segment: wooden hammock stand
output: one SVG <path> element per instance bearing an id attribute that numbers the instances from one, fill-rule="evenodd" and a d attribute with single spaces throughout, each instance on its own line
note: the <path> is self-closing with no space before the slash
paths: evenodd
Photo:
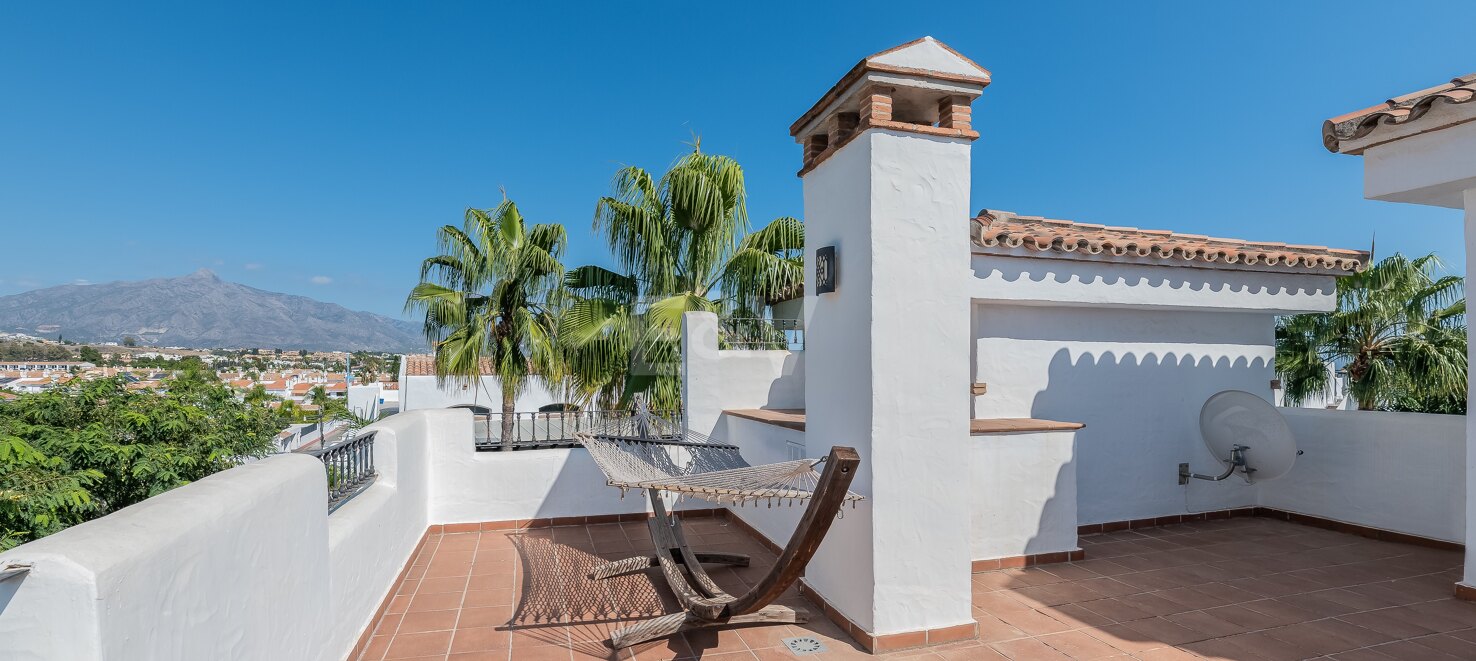
<path id="1" fill-rule="evenodd" d="M 702 487 L 702 492 L 677 490 L 717 501 L 778 499 L 790 501 L 810 500 L 795 532 L 770 571 L 744 594 L 731 595 L 722 590 L 702 568 L 704 563 L 734 566 L 749 566 L 749 555 L 695 552 L 687 545 L 680 519 L 666 508 L 660 487 L 618 483 L 607 469 L 611 484 L 625 488 L 645 488 L 654 515 L 647 521 L 656 550 L 654 555 L 628 558 L 598 566 L 588 574 L 590 579 L 601 580 L 658 566 L 684 611 L 652 618 L 612 632 L 610 643 L 617 649 L 695 629 L 762 623 L 802 623 L 808 620 L 808 611 L 772 604 L 802 575 L 845 501 L 861 499 L 847 491 L 861 460 L 853 448 L 836 446 L 821 463 L 825 466 L 813 490 L 754 490 Z M 639 439 L 643 443 L 700 448 L 709 444 L 667 439 Z M 731 451 L 736 457 L 736 446 L 712 446 Z M 751 471 L 767 468 L 762 466 L 745 469 Z M 623 436 L 622 441 L 638 440 Z"/>

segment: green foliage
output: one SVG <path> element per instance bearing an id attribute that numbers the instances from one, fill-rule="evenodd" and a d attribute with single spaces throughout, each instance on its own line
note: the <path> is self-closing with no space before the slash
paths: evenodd
<path id="1" fill-rule="evenodd" d="M 79 351 L 79 360 L 97 365 L 103 365 L 103 358 L 101 352 L 90 346 L 82 346 Z"/>
<path id="2" fill-rule="evenodd" d="M 424 333 L 433 346 L 438 377 L 461 383 L 473 383 L 482 375 L 484 359 L 490 362 L 500 378 L 503 411 L 511 414 L 517 394 L 525 389 L 533 373 L 545 379 L 555 379 L 561 368 L 555 343 L 556 313 L 563 267 L 559 260 L 567 242 L 562 224 L 538 224 L 528 228 L 515 203 L 507 199 L 492 210 L 467 209 L 462 226 L 445 225 L 437 231 L 441 253 L 422 262 L 421 281 L 408 297 L 406 309 L 424 316 Z M 504 427 L 512 423 L 511 415 L 506 417 Z"/>
<path id="3" fill-rule="evenodd" d="M 1278 321 L 1276 368 L 1283 377 L 1285 401 L 1293 406 L 1327 387 L 1329 362 L 1347 371 L 1349 394 L 1361 409 L 1372 409 L 1465 414 L 1467 386 L 1467 348 L 1463 279 L 1457 276 L 1438 276 L 1441 264 L 1433 254 L 1411 260 L 1397 253 L 1362 272 L 1337 281 L 1338 309 L 1330 313 L 1289 316 Z"/>
<path id="4" fill-rule="evenodd" d="M 270 452 L 274 436 L 286 422 L 263 403 L 243 403 L 197 361 L 182 361 L 180 374 L 167 383 L 167 394 L 128 390 L 121 379 L 88 380 L 69 387 L 23 396 L 0 407 L 0 547 L 21 543 L 105 514 Z"/>
<path id="5" fill-rule="evenodd" d="M 71 350 L 62 345 L 24 340 L 14 340 L 12 341 L 0 341 L 0 360 L 31 361 L 67 361 L 73 359 Z"/>
<path id="6" fill-rule="evenodd" d="M 613 194 L 598 201 L 593 228 L 607 239 L 623 273 L 589 265 L 569 271 L 564 282 L 574 298 L 562 316 L 559 332 L 571 380 L 578 391 L 608 407 L 625 403 L 637 392 L 649 395 L 652 408 L 679 408 L 679 333 L 682 315 L 689 311 L 711 311 L 738 317 L 761 317 L 765 306 L 794 296 L 803 282 L 803 223 L 793 218 L 780 218 L 749 235 L 743 171 L 734 159 L 695 150 L 676 162 L 659 180 L 638 166 L 620 169 L 613 183 Z"/>

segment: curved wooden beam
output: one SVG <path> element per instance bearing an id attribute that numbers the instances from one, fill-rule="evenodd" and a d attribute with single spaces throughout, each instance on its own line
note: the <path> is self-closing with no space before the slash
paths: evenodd
<path id="1" fill-rule="evenodd" d="M 623 629 L 612 636 L 612 646 L 620 648 L 691 629 L 734 624 L 789 621 L 804 621 L 805 613 L 769 605 L 797 581 L 823 540 L 844 502 L 860 461 L 855 449 L 847 447 L 832 447 L 818 484 L 793 535 L 774 565 L 757 584 L 741 595 L 734 597 L 721 590 L 701 566 L 702 558 L 714 556 L 693 552 L 686 542 L 679 519 L 667 510 L 656 489 L 648 489 L 653 513 L 648 525 L 657 548 L 654 559 L 634 558 L 609 564 L 607 571 L 617 569 L 631 571 L 648 566 L 660 566 L 668 584 L 686 612 L 657 618 Z"/>
<path id="2" fill-rule="evenodd" d="M 825 468 L 803 516 L 782 553 L 768 573 L 746 593 L 737 597 L 725 610 L 724 615 L 730 618 L 758 611 L 776 599 L 797 581 L 823 540 L 844 502 L 860 462 L 859 455 L 852 447 L 832 447 L 825 461 Z"/>

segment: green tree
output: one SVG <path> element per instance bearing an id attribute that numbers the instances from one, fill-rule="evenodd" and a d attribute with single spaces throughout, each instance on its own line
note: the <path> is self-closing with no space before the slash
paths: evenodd
<path id="1" fill-rule="evenodd" d="M 84 362 L 92 363 L 95 365 L 103 365 L 103 359 L 102 354 L 96 349 L 90 346 L 82 346 L 79 351 L 79 359 Z"/>
<path id="2" fill-rule="evenodd" d="M 138 340 L 134 336 L 128 335 L 124 335 L 122 342 L 123 346 L 128 347 L 136 347 L 138 344 Z"/>
<path id="3" fill-rule="evenodd" d="M 559 260 L 566 245 L 566 232 L 560 224 L 536 224 L 529 229 L 515 203 L 507 199 L 491 210 L 468 209 L 461 227 L 446 225 L 437 230 L 440 254 L 426 259 L 422 264 L 421 279 L 407 299 L 406 310 L 423 315 L 425 335 L 434 348 L 434 361 L 438 379 L 479 387 L 485 359 L 493 366 L 501 386 L 503 439 L 510 444 L 515 400 L 536 373 L 545 379 L 560 370 L 555 342 L 556 316 L 563 267 Z"/>
<path id="4" fill-rule="evenodd" d="M 317 407 L 317 420 L 320 439 L 320 446 L 325 438 L 326 429 L 323 427 L 328 414 L 328 409 L 332 401 L 324 386 L 319 385 L 312 388 L 309 392 L 306 398 L 306 403 L 313 405 Z"/>
<path id="5" fill-rule="evenodd" d="M 237 400 L 233 392 L 207 371 L 188 368 L 167 382 L 165 394 L 129 389 L 121 378 L 74 382 L 70 386 L 22 396 L 0 408 L 0 537 L 2 545 L 23 542 L 116 510 L 270 452 L 274 436 L 286 422 L 270 408 L 249 406 Z"/>
<path id="6" fill-rule="evenodd" d="M 267 392 L 263 385 L 256 384 L 243 395 L 243 402 L 251 406 L 265 406 L 276 399 Z"/>
<path id="7" fill-rule="evenodd" d="M 677 372 L 681 318 L 687 311 L 711 311 L 730 316 L 761 317 L 764 307 L 797 290 L 803 282 L 803 226 L 796 218 L 778 218 L 760 231 L 745 235 L 748 229 L 743 171 L 730 157 L 705 153 L 698 147 L 678 160 L 659 180 L 641 167 L 623 167 L 614 178 L 612 195 L 598 201 L 593 228 L 608 241 L 622 273 L 597 266 L 582 266 L 567 273 L 566 284 L 575 297 L 563 315 L 559 329 L 570 377 L 578 389 L 608 406 L 626 403 L 634 393 L 648 393 L 655 408 L 677 408 L 681 402 Z"/>
<path id="8" fill-rule="evenodd" d="M 1276 367 L 1283 378 L 1285 401 L 1292 406 L 1325 389 L 1329 381 L 1327 365 L 1334 364 L 1347 372 L 1349 394 L 1360 409 L 1409 410 L 1449 413 L 1465 413 L 1467 382 L 1465 303 L 1462 277 L 1438 275 L 1441 265 L 1434 253 L 1411 260 L 1398 253 L 1357 274 L 1339 279 L 1335 312 L 1287 316 L 1278 321 Z"/>

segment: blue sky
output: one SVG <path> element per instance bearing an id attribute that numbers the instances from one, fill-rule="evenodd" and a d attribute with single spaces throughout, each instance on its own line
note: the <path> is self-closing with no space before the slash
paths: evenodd
<path id="1" fill-rule="evenodd" d="M 594 204 L 623 163 L 662 169 L 699 133 L 705 150 L 729 154 L 744 164 L 754 222 L 802 212 L 798 148 L 786 127 L 862 56 L 930 33 L 993 71 L 995 81 L 976 104 L 972 206 L 1076 220 L 1242 238 L 1365 248 L 1377 231 L 1379 254 L 1439 252 L 1456 271 L 1463 267 L 1460 212 L 1364 201 L 1360 159 L 1328 154 L 1320 144 L 1321 120 L 1476 70 L 1476 49 L 1447 31 L 1476 23 L 1476 2 L 1178 3 L 850 3 L 835 4 L 435 3 L 7 3 L 0 7 L 0 255 L 0 295 L 62 283 L 173 276 L 208 267 L 227 279 L 397 316 L 433 240 L 435 226 L 459 221 L 464 207 L 495 205 L 503 186 L 530 219 L 570 227 L 569 265 L 609 262 L 605 249 L 588 231 Z"/>

